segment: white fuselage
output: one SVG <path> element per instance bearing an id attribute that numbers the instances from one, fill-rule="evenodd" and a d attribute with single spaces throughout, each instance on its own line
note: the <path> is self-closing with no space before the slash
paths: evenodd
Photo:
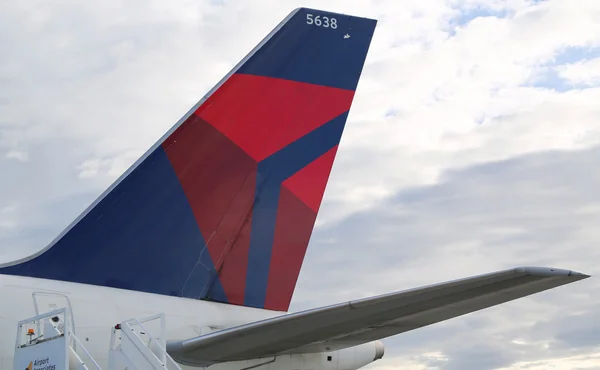
<path id="1" fill-rule="evenodd" d="M 108 355 L 112 328 L 117 324 L 127 319 L 148 317 L 158 313 L 165 313 L 167 340 L 178 340 L 196 337 L 206 332 L 239 325 L 284 314 L 285 313 L 225 304 L 103 287 L 40 279 L 0 275 L 0 370 L 12 370 L 18 321 L 37 315 L 35 307 L 36 303 L 40 314 L 70 305 L 73 315 L 75 332 L 86 348 L 103 369 L 107 369 Z M 345 365 L 329 363 L 322 363 L 322 354 L 284 355 L 275 362 L 256 368 L 261 370 L 272 369 L 289 370 L 296 369 L 357 369 L 373 361 Z M 210 369 L 220 370 L 239 369 L 265 362 L 261 359 L 241 362 L 212 365 Z M 181 369 L 192 369 L 183 365 Z"/>
<path id="2" fill-rule="evenodd" d="M 282 314 L 277 312 L 189 299 L 157 295 L 133 291 L 70 283 L 57 281 L 0 275 L 0 370 L 12 369 L 12 360 L 16 337 L 17 321 L 36 315 L 34 297 L 38 302 L 40 314 L 65 306 L 65 302 L 69 301 L 73 314 L 76 334 L 97 362 L 105 369 L 108 358 L 108 351 L 112 327 L 126 319 L 147 317 L 157 313 L 165 313 L 167 325 L 167 340 L 192 338 L 201 334 L 204 327 L 230 327 Z"/>

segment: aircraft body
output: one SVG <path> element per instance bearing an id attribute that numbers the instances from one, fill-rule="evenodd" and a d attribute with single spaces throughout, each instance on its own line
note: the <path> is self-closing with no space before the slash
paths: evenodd
<path id="1" fill-rule="evenodd" d="M 70 307 L 76 333 L 101 366 L 106 366 L 111 332 L 114 325 L 126 319 L 164 313 L 167 321 L 167 352 L 185 368 L 284 370 L 335 369 L 356 370 L 384 356 L 381 339 L 588 277 L 580 273 L 552 268 L 525 267 L 294 313 L 287 312 L 376 24 L 375 20 L 304 8 L 294 10 L 199 102 L 46 248 L 24 259 L 0 265 L 0 370 L 12 369 L 17 321 L 60 307 Z"/>
<path id="2" fill-rule="evenodd" d="M 168 339 L 192 338 L 219 328 L 226 328 L 279 316 L 284 313 L 240 306 L 151 294 L 139 292 L 38 279 L 6 276 L 0 275 L 2 302 L 0 321 L 0 370 L 13 369 L 12 358 L 14 350 L 17 321 L 26 317 L 35 316 L 34 300 L 48 311 L 55 308 L 69 306 L 73 312 L 77 336 L 83 341 L 86 348 L 103 369 L 108 369 L 108 348 L 112 326 L 127 318 L 150 316 L 163 311 L 166 315 Z M 333 357 L 333 361 L 328 362 L 323 353 L 296 355 L 297 359 L 292 363 L 290 356 L 280 356 L 277 362 L 269 363 L 261 369 L 357 369 L 374 361 L 378 351 L 383 351 L 380 344 L 369 344 L 358 349 L 356 358 L 354 351 Z M 210 369 L 222 370 L 239 369 L 270 361 L 272 356 L 257 360 L 239 361 L 213 365 Z M 185 369 L 198 369 L 198 367 L 181 366 Z"/>

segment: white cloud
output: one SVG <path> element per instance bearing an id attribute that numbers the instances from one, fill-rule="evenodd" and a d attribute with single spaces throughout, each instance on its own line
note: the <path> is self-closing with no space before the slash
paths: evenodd
<path id="1" fill-rule="evenodd" d="M 303 1 L 231 0 L 217 6 L 209 1 L 127 1 L 116 3 L 65 1 L 58 3 L 13 2 L 0 12 L 0 41 L 5 52 L 0 55 L 0 152 L 0 208 L 17 203 L 15 211 L 0 213 L 0 240 L 5 248 L 25 253 L 47 242 L 143 152 L 295 6 L 323 8 L 380 19 L 334 169 L 297 294 L 298 308 L 479 273 L 525 261 L 592 270 L 600 235 L 594 230 L 600 202 L 588 186 L 597 185 L 594 147 L 600 144 L 600 96 L 598 59 L 580 51 L 600 51 L 600 1 L 544 0 L 428 0 Z M 479 316 L 486 328 L 470 327 L 471 319 L 453 321 L 389 341 L 385 360 L 371 368 L 403 366 L 415 369 L 461 365 L 478 369 L 564 361 L 592 358 L 597 349 L 570 344 L 588 353 L 552 355 L 541 347 L 557 333 L 534 339 L 518 331 L 531 320 L 558 317 L 560 312 L 590 311 L 590 303 L 600 304 L 582 288 L 567 288 L 541 297 L 553 297 L 549 305 L 543 298 L 516 302 Z M 491 347 L 477 347 L 467 354 L 441 334 L 457 329 L 475 343 L 489 341 Z M 470 356 L 493 359 L 488 363 L 460 363 Z M 565 87 L 547 77 L 550 70 L 570 84 Z M 525 345 L 535 357 L 523 358 L 519 351 Z M 352 241 L 343 237 L 357 229 L 362 231 Z M 313 281 L 310 271 L 319 271 L 320 282 Z M 559 300 L 566 296 L 575 298 L 566 306 Z"/>
<path id="2" fill-rule="evenodd" d="M 10 205 L 6 206 L 2 207 L 4 208 L 0 208 L 0 229 L 11 229 L 16 227 L 16 223 L 14 220 L 14 213 L 17 209 L 18 208 L 14 205 Z"/>
<path id="3" fill-rule="evenodd" d="M 600 84 L 600 58 L 595 58 L 593 59 L 580 61 L 575 63 L 571 63 L 566 65 L 560 66 L 556 68 L 560 77 L 567 80 L 570 83 L 576 85 L 592 86 Z"/>
<path id="4" fill-rule="evenodd" d="M 28 153 L 16 150 L 10 150 L 5 154 L 5 158 L 10 159 L 14 159 L 23 162 L 27 162 L 29 158 L 28 157 Z"/>
<path id="5" fill-rule="evenodd" d="M 525 362 L 520 362 L 499 370 L 517 370 L 521 369 L 534 370 L 546 370 L 550 368 L 556 370 L 588 369 L 592 370 L 597 369 L 600 362 L 600 353 L 593 353 L 591 354 L 581 355 L 562 358 L 553 358 L 548 360 Z"/>
<path id="6" fill-rule="evenodd" d="M 600 163 L 600 149 L 596 148 L 576 151 L 541 152 L 499 162 L 482 164 L 443 174 L 441 182 L 431 186 L 406 189 L 369 210 L 354 214 L 337 225 L 320 229 L 315 232 L 295 301 L 296 307 L 303 308 L 414 287 L 521 265 L 561 266 L 598 275 L 597 259 L 600 234 L 595 227 L 600 201 L 597 191 L 600 181 L 594 170 Z M 599 283 L 591 279 L 584 282 L 561 288 L 387 340 L 390 355 L 444 369 L 489 369 L 505 367 L 514 362 L 548 361 L 596 350 L 600 344 L 595 334 L 599 301 L 592 297 Z M 423 355 L 434 350 L 444 354 L 444 361 Z M 395 360 L 385 358 L 381 365 L 393 365 Z"/>

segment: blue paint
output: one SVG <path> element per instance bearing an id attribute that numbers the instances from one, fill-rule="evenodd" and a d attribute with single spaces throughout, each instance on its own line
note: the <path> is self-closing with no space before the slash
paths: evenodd
<path id="1" fill-rule="evenodd" d="M 255 54 L 237 71 L 241 73 L 271 77 L 351 90 L 355 90 L 359 80 L 377 21 L 371 19 L 354 17 L 321 11 L 302 8 Z M 307 23 L 307 14 L 322 17 L 335 18 L 338 27 L 334 29 Z"/>
<path id="2" fill-rule="evenodd" d="M 346 112 L 317 129 L 287 146 L 260 162 L 258 166 L 256 195 L 258 199 L 253 210 L 252 224 L 244 304 L 248 306 L 263 308 L 267 289 L 272 248 L 276 225 L 279 196 L 282 182 L 308 165 L 334 147 L 339 144 L 347 118 L 349 112 Z"/>
<path id="3" fill-rule="evenodd" d="M 227 299 L 211 257 L 207 248 L 205 248 L 202 252 L 198 262 L 189 276 L 183 288 L 182 296 L 190 298 L 195 298 L 199 299 L 208 298 L 226 303 Z"/>
<path id="4" fill-rule="evenodd" d="M 210 280 L 206 288 L 207 290 L 201 295 L 201 299 L 205 299 L 205 298 L 210 300 L 224 303 L 228 303 L 228 299 L 225 293 L 225 291 L 217 274 L 215 269 L 211 276 L 210 275 Z"/>
<path id="5" fill-rule="evenodd" d="M 0 274 L 25 276 L 120 288 L 159 294 L 197 298 L 201 296 L 209 277 L 207 270 L 194 268 L 205 245 L 204 240 L 182 188 L 163 150 L 159 147 L 54 245 L 40 256 L 22 264 L 0 269 Z M 204 253 L 200 262 L 214 270 L 208 253 Z"/>
<path id="6" fill-rule="evenodd" d="M 227 298 L 215 271 L 213 262 L 205 249 L 205 241 L 180 183 L 162 147 L 158 146 L 126 177 L 119 183 L 50 248 L 40 255 L 24 263 L 0 269 L 0 274 L 24 276 L 127 289 L 151 293 L 196 298 L 207 298 L 225 302 Z M 377 21 L 304 8 L 297 11 L 285 25 L 239 68 L 237 72 L 278 78 L 352 90 L 356 89 Z M 256 193 L 258 200 L 253 215 L 245 297 L 248 306 L 264 307 L 281 183 L 339 143 L 347 117 L 345 113 L 262 161 L 258 168 Z M 307 24 L 307 14 L 336 20 L 337 29 Z"/>

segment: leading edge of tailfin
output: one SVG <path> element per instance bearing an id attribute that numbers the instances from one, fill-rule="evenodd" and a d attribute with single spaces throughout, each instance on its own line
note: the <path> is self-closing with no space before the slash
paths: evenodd
<path id="1" fill-rule="evenodd" d="M 293 11 L 161 139 L 52 242 L 36 255 L 0 267 L 0 273 L 57 280 L 214 301 L 282 311 L 288 309 L 341 137 L 376 25 L 375 20 L 304 8 Z"/>

